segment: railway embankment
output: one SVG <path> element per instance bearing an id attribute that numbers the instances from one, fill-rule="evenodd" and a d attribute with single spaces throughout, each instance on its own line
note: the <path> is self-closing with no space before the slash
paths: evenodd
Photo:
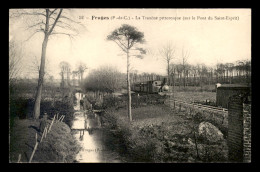
<path id="1" fill-rule="evenodd" d="M 189 103 L 182 101 L 171 99 L 166 99 L 165 104 L 171 108 L 174 112 L 181 112 L 185 113 L 186 118 L 190 118 L 195 120 L 198 122 L 209 122 L 219 128 L 222 133 L 223 133 L 225 138 L 227 137 L 228 131 L 228 109 L 222 108 L 220 108 L 213 106 L 204 105 L 196 103 Z"/>

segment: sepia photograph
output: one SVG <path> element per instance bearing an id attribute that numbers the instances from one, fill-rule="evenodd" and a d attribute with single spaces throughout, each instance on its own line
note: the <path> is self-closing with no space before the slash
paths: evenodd
<path id="1" fill-rule="evenodd" d="M 251 163 L 251 46 L 251 8 L 246 8 L 14 8 L 9 10 L 9 163 Z"/>

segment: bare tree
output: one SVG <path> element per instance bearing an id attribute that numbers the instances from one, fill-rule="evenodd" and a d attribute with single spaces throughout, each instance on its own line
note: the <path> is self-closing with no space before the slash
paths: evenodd
<path id="1" fill-rule="evenodd" d="M 197 76 L 197 72 L 198 74 L 196 66 L 192 66 L 191 69 L 193 76 L 193 85 L 196 86 L 197 84 L 197 79 L 196 81 Z"/>
<path id="2" fill-rule="evenodd" d="M 78 34 L 77 30 L 73 26 L 77 25 L 76 24 L 80 25 L 80 23 L 75 21 L 69 17 L 69 13 L 63 12 L 63 9 L 39 9 L 23 10 L 19 9 L 12 11 L 12 12 L 10 16 L 12 18 L 20 18 L 18 19 L 26 18 L 25 22 L 29 21 L 29 23 L 27 23 L 27 29 L 33 30 L 33 33 L 31 35 L 27 40 L 28 40 L 36 34 L 40 32 L 44 34 L 44 37 L 42 45 L 41 60 L 39 75 L 37 91 L 35 101 L 33 114 L 35 119 L 38 119 L 40 115 L 40 106 L 42 90 L 43 81 L 45 73 L 45 67 L 46 51 L 49 39 L 52 35 L 65 35 L 69 37 L 71 39 Z"/>
<path id="3" fill-rule="evenodd" d="M 72 85 L 75 86 L 76 86 L 76 79 L 75 79 L 78 75 L 78 71 L 72 71 Z"/>
<path id="4" fill-rule="evenodd" d="M 180 89 L 181 83 L 181 75 L 183 70 L 182 65 L 183 64 L 176 64 L 176 66 L 175 66 L 178 76 L 178 83 Z"/>
<path id="5" fill-rule="evenodd" d="M 115 42 L 122 50 L 122 51 L 126 53 L 127 57 L 127 78 L 128 98 L 128 112 L 129 120 L 132 121 L 131 108 L 131 98 L 130 81 L 130 77 L 129 73 L 130 67 L 130 50 L 135 50 L 141 53 L 141 54 L 145 54 L 146 52 L 144 49 L 140 48 L 131 49 L 138 43 L 143 43 L 144 41 L 144 35 L 143 33 L 138 31 L 135 27 L 125 24 L 124 24 L 119 28 L 114 30 L 111 34 L 107 36 L 107 40 L 110 40 Z M 142 56 L 140 55 L 133 55 L 136 56 L 138 58 L 142 58 Z"/>
<path id="6" fill-rule="evenodd" d="M 170 65 L 170 69 L 171 83 L 169 80 L 169 85 L 172 85 L 174 88 L 175 82 L 174 78 L 175 80 L 176 69 L 176 65 L 172 63 Z"/>
<path id="7" fill-rule="evenodd" d="M 202 79 L 202 83 L 206 83 L 208 78 L 207 79 L 208 71 L 208 67 L 204 64 L 202 64 L 201 68 L 202 66 L 201 71 Z"/>
<path id="8" fill-rule="evenodd" d="M 10 87 L 16 80 L 17 78 L 17 76 L 21 68 L 22 67 L 20 61 L 21 63 L 22 57 L 22 50 L 20 46 L 14 41 L 16 40 L 10 40 L 9 43 L 9 83 Z"/>
<path id="9" fill-rule="evenodd" d="M 89 69 L 88 68 L 86 64 L 82 62 L 78 62 L 76 69 L 78 73 L 79 80 L 79 84 L 82 84 L 83 78 L 83 77 L 85 70 Z"/>
<path id="10" fill-rule="evenodd" d="M 190 54 L 189 53 L 186 49 L 185 51 L 183 47 L 181 55 L 182 62 L 182 66 L 183 78 L 183 84 L 184 88 L 186 84 L 185 74 L 187 66 L 187 60 Z"/>
<path id="11" fill-rule="evenodd" d="M 170 79 L 170 64 L 174 57 L 175 49 L 175 48 L 169 41 L 167 44 L 162 47 L 159 51 L 160 54 L 166 62 L 167 64 L 167 69 L 168 83 Z"/>
<path id="12" fill-rule="evenodd" d="M 30 64 L 28 66 L 30 70 L 28 73 L 29 75 L 33 74 L 34 75 L 39 75 L 40 69 L 40 63 L 41 59 L 34 55 L 33 56 L 33 57 Z M 47 58 L 46 60 L 45 65 L 45 76 L 50 76 L 49 62 Z"/>
<path id="13" fill-rule="evenodd" d="M 69 83 L 70 73 L 71 67 L 69 63 L 65 61 L 61 61 L 59 66 L 61 70 L 60 74 L 62 79 L 61 82 L 61 86 L 62 88 L 67 87 L 71 84 Z M 66 74 L 66 78 L 65 80 L 65 76 Z"/>
<path id="14" fill-rule="evenodd" d="M 249 84 L 251 80 L 249 79 L 251 76 L 251 60 L 246 60 L 244 64 L 244 68 L 246 72 L 246 80 L 247 84 Z"/>
<path id="15" fill-rule="evenodd" d="M 67 87 L 68 88 L 70 88 L 69 80 L 70 70 L 71 67 L 69 63 L 65 61 L 61 61 L 63 62 L 60 62 L 59 66 L 61 70 L 60 74 L 62 79 L 61 78 L 61 83 L 60 87 L 61 85 L 62 101 L 63 101 L 65 100 L 65 98 L 64 100 L 65 96 L 69 94 L 68 91 Z M 66 76 L 67 74 L 67 78 Z"/>
<path id="16" fill-rule="evenodd" d="M 202 81 L 203 75 L 202 70 L 203 66 L 202 68 L 203 64 L 197 64 L 196 66 L 198 77 L 199 75 L 199 85 L 201 88 L 202 90 Z"/>
<path id="17" fill-rule="evenodd" d="M 211 85 L 213 81 L 213 68 L 212 67 L 208 67 L 208 85 Z"/>
<path id="18" fill-rule="evenodd" d="M 234 68 L 234 64 L 232 63 L 228 63 L 228 69 L 230 76 L 230 78 L 229 83 L 232 84 L 233 76 Z"/>

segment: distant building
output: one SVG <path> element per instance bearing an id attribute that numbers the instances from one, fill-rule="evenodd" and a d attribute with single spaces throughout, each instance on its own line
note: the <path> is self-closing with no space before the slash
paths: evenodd
<path id="1" fill-rule="evenodd" d="M 228 108 L 228 105 L 229 97 L 236 95 L 242 94 L 251 95 L 251 87 L 246 85 L 232 84 L 225 84 L 218 86 L 216 89 L 216 104 L 218 107 L 227 108 Z"/>

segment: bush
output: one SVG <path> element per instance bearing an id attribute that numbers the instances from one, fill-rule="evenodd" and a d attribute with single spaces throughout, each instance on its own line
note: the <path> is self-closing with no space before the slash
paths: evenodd
<path id="1" fill-rule="evenodd" d="M 20 98 L 14 98 L 10 99 L 10 106 L 9 104 L 10 112 L 10 116 L 13 117 L 20 117 L 18 118 L 23 119 L 30 118 L 32 115 L 32 113 L 34 105 L 34 100 L 32 99 L 24 98 L 18 97 Z"/>
<path id="2" fill-rule="evenodd" d="M 189 158 L 193 158 L 196 156 L 192 154 L 194 148 L 189 145 L 188 142 L 189 135 L 185 134 L 184 135 L 178 134 L 173 135 L 167 124 L 155 125 L 146 126 L 141 128 L 134 127 L 129 123 L 127 118 L 109 113 L 111 114 L 105 114 L 104 117 L 105 124 L 104 126 L 106 131 L 110 130 L 112 134 L 114 139 L 113 145 L 118 144 L 120 149 L 119 152 L 122 156 L 127 155 L 131 158 L 131 161 L 136 162 L 187 162 Z M 111 145 L 111 142 L 107 143 Z"/>
<path id="3" fill-rule="evenodd" d="M 110 113 L 110 114 L 106 113 L 103 118 L 104 122 L 104 127 L 106 131 L 110 131 L 110 132 L 114 139 L 113 140 L 113 145 L 117 144 L 118 151 L 122 156 L 126 156 L 130 157 L 131 161 L 138 162 L 155 162 L 156 157 L 160 151 L 161 146 L 162 146 L 160 142 L 157 140 L 153 138 L 148 138 L 139 133 L 139 129 L 132 127 L 129 123 L 127 118 L 123 118 L 116 115 Z M 106 140 L 108 142 L 106 143 L 109 147 L 111 144 L 111 142 Z"/>
<path id="4" fill-rule="evenodd" d="M 46 112 L 49 118 L 53 118 L 55 114 L 59 113 L 61 115 L 65 115 L 64 122 L 68 124 L 69 126 L 71 125 L 70 122 L 72 121 L 73 117 L 74 109 L 72 103 L 68 102 L 56 101 L 53 107 L 52 102 L 53 101 L 49 101 L 45 100 L 47 101 L 41 101 L 40 110 L 40 119 Z M 28 119 L 33 117 L 34 101 L 33 99 L 29 98 L 24 98 L 20 97 L 18 98 L 14 98 L 10 99 L 10 118 L 11 120 L 16 117 L 19 117 L 19 119 Z"/>
<path id="5" fill-rule="evenodd" d="M 195 155 L 193 150 L 193 146 L 189 145 L 188 140 L 190 136 L 189 134 L 172 134 L 171 130 L 165 125 L 171 125 L 169 124 L 163 124 L 159 125 L 153 126 L 148 126 L 141 129 L 140 132 L 142 135 L 146 136 L 146 140 L 148 138 L 153 138 L 157 140 L 160 144 L 163 144 L 159 152 L 157 152 L 157 156 L 155 157 L 155 161 L 168 162 L 187 162 L 190 158 L 194 159 Z"/>

